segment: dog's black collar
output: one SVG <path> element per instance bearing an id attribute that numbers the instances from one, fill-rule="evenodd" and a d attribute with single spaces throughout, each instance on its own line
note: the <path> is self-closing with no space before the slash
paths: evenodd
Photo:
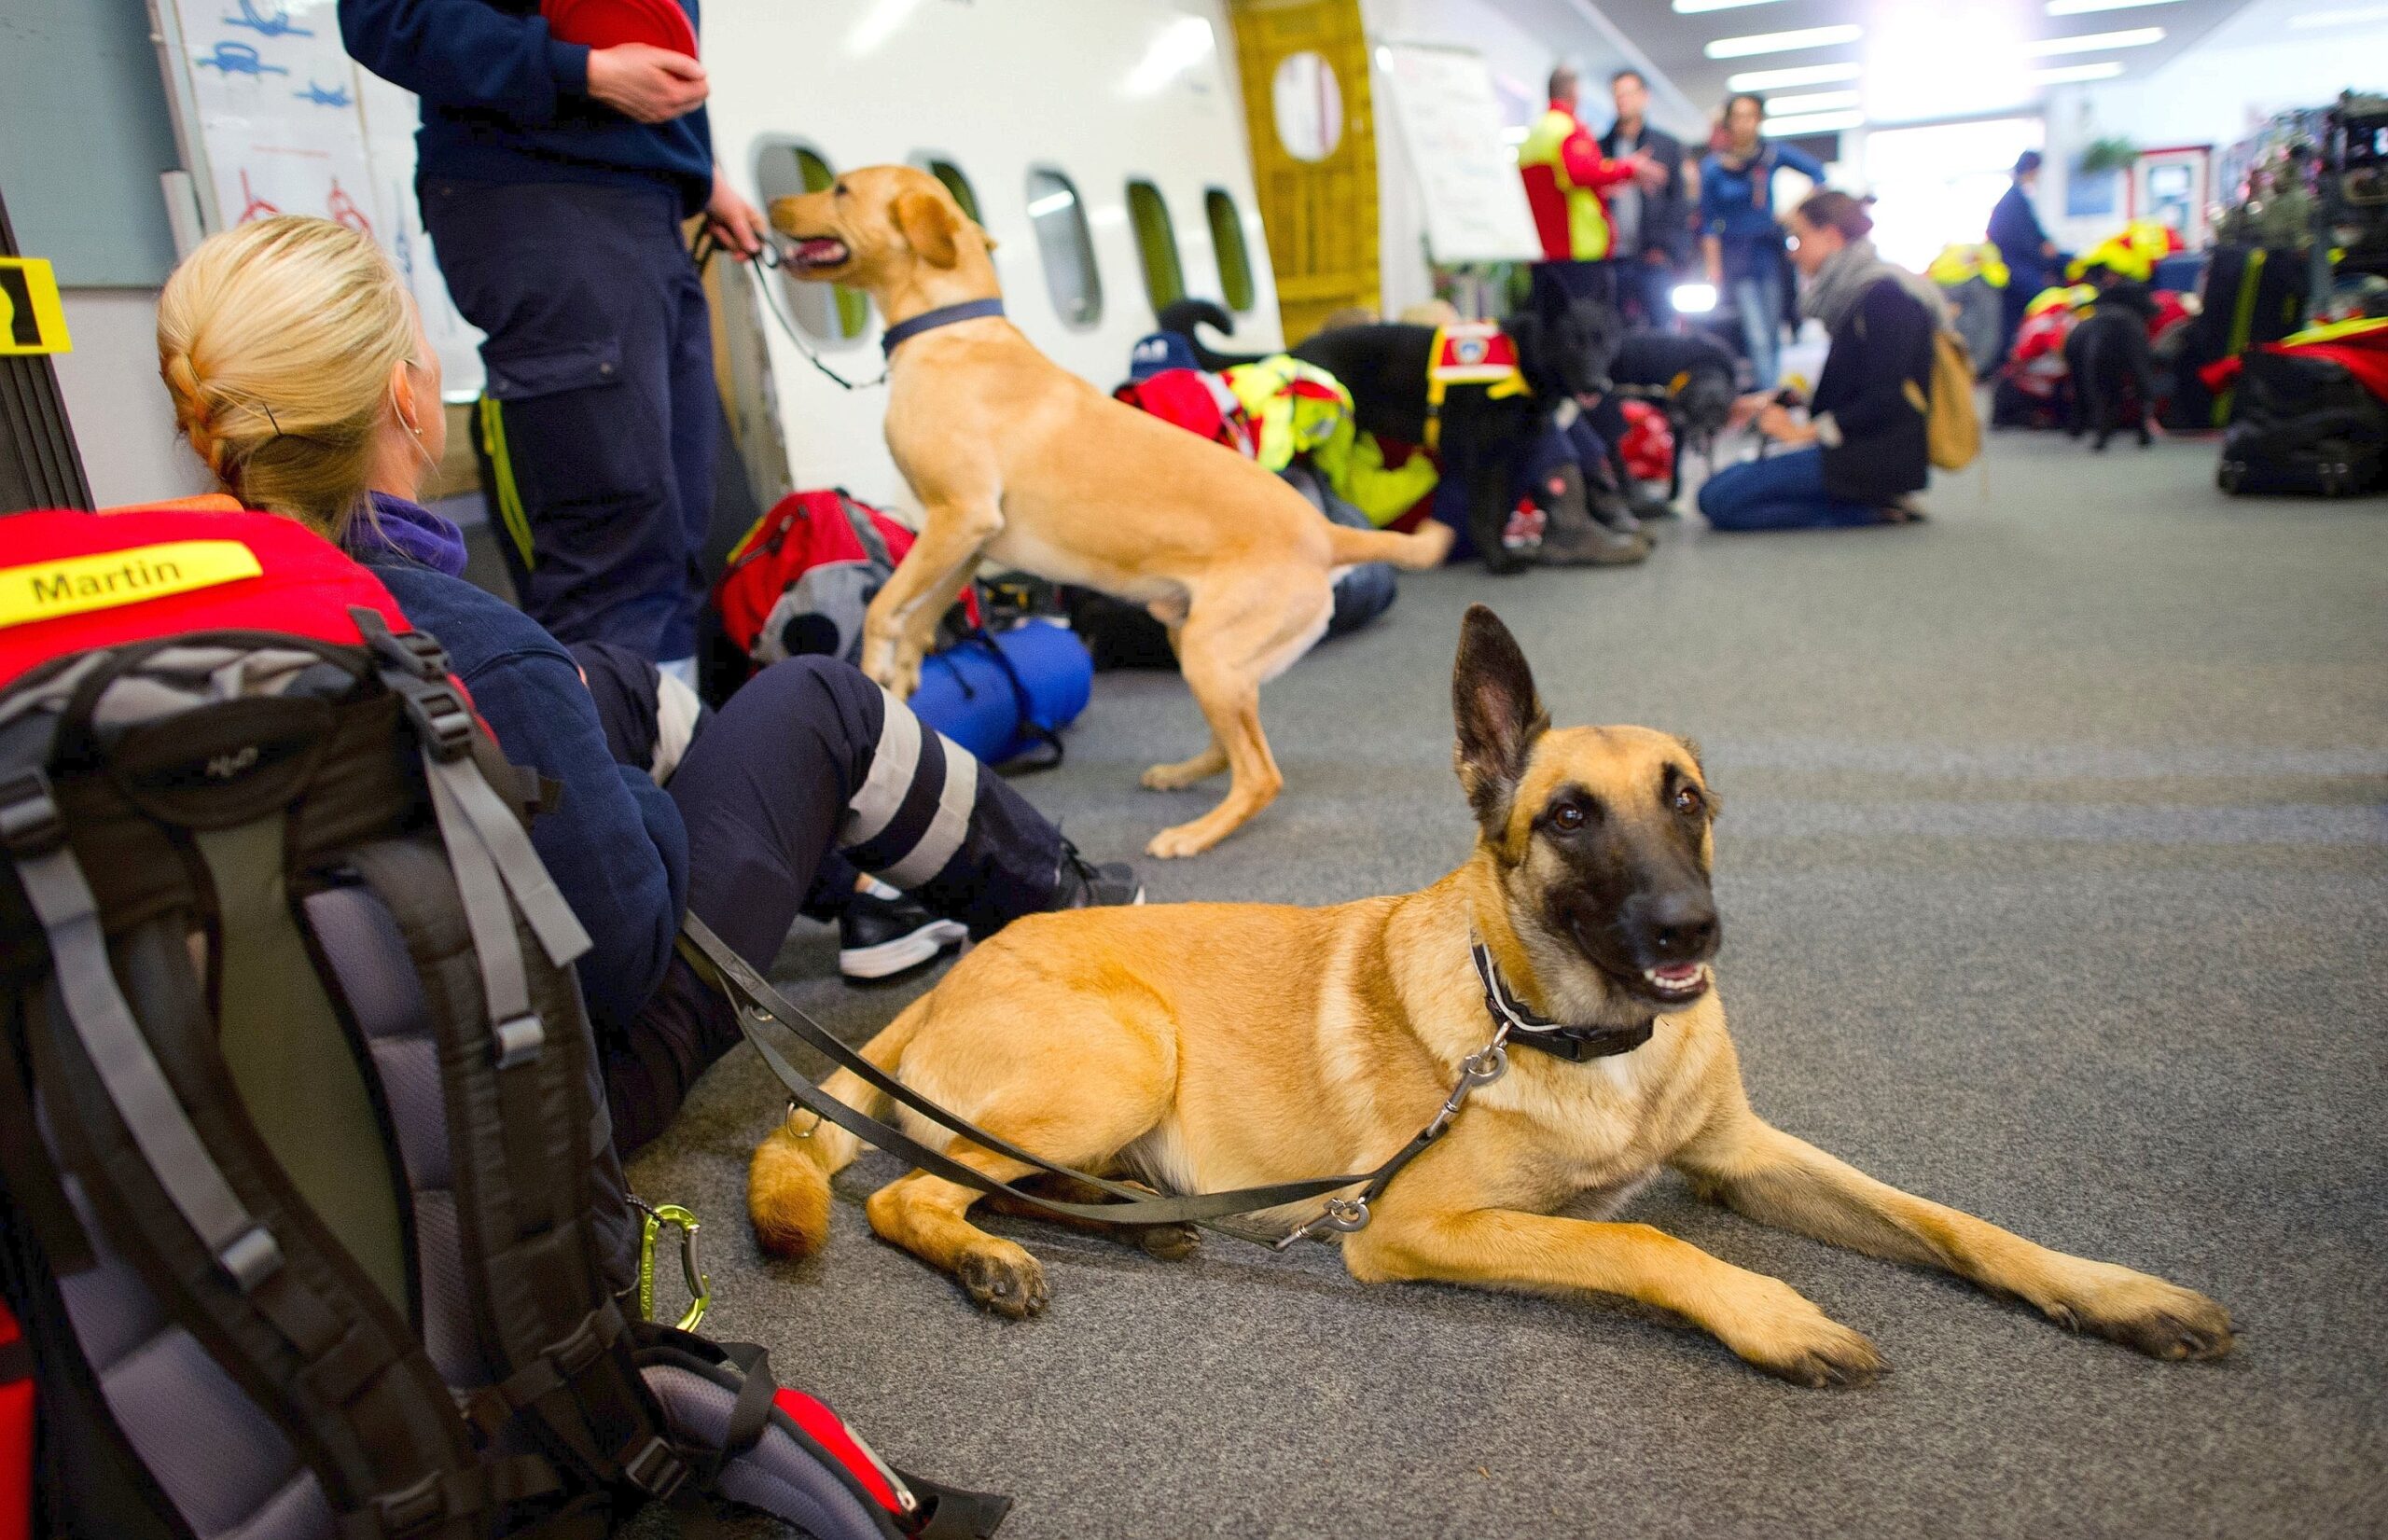
<path id="1" fill-rule="evenodd" d="M 1484 987 L 1487 1009 L 1496 1023 L 1506 1025 L 1509 1044 L 1530 1047 L 1574 1063 L 1629 1052 L 1647 1042 L 1654 1033 L 1655 1020 L 1633 1026 L 1569 1026 L 1550 1020 L 1526 1007 L 1507 986 L 1487 947 L 1480 941 L 1472 942 L 1471 955 Z"/>
<path id="2" fill-rule="evenodd" d="M 964 321 L 1005 315 L 1005 306 L 1001 298 L 991 298 L 937 308 L 887 328 L 882 339 L 882 354 L 890 355 L 901 342 L 923 332 Z"/>

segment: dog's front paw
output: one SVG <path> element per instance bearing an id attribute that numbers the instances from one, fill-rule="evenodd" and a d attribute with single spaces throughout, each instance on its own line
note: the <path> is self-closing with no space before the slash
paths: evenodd
<path id="1" fill-rule="evenodd" d="M 918 687 L 923 656 L 919 651 L 906 648 L 897 641 L 867 637 L 860 663 L 861 673 L 900 700 L 908 700 Z"/>
<path id="2" fill-rule="evenodd" d="M 2067 1327 L 2097 1335 L 2164 1360 L 2214 1359 L 2229 1352 L 2235 1340 L 2228 1311 L 2202 1294 L 2127 1269 L 2096 1263 L 2098 1275 L 2087 1287 L 2043 1307 L 2051 1319 Z"/>
<path id="3" fill-rule="evenodd" d="M 1778 1283 L 1733 1321 L 1718 1325 L 1717 1335 L 1734 1352 L 1756 1367 L 1791 1382 L 1813 1389 L 1863 1385 L 1889 1368 L 1868 1338 L 1834 1321 L 1787 1284 Z"/>
<path id="4" fill-rule="evenodd" d="M 1017 1320 L 1041 1313 L 1049 1302 L 1049 1292 L 1039 1263 L 1027 1251 L 1011 1242 L 997 1241 L 965 1254 L 956 1269 L 956 1275 L 975 1303 L 995 1313 Z"/>

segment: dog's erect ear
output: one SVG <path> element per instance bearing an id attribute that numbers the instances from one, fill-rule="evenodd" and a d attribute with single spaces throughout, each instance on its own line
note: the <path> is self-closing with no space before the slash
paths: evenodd
<path id="1" fill-rule="evenodd" d="M 1453 678 L 1453 701 L 1457 738 L 1454 760 L 1459 778 L 1481 825 L 1488 834 L 1498 834 L 1506 824 L 1511 801 L 1535 740 L 1549 728 L 1549 717 L 1539 699 L 1527 660 L 1510 631 L 1489 607 L 1476 604 L 1465 616 Z"/>
<path id="2" fill-rule="evenodd" d="M 893 203 L 893 215 L 908 244 L 921 259 L 939 268 L 953 268 L 959 257 L 956 243 L 958 217 L 942 199 L 929 192 L 914 191 L 899 195 Z"/>

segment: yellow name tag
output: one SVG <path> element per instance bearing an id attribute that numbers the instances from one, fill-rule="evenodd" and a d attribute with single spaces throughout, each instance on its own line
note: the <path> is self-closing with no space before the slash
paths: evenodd
<path id="1" fill-rule="evenodd" d="M 229 540 L 194 540 L 156 545 L 0 569 L 0 627 L 8 627 L 151 600 L 260 576 L 263 571 L 254 552 L 244 543 Z"/>

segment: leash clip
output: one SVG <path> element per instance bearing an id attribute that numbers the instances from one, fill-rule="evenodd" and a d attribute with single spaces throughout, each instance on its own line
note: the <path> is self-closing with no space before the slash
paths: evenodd
<path id="1" fill-rule="evenodd" d="M 1372 1217 L 1367 1197 L 1363 1195 L 1352 1199 L 1331 1198 L 1326 1200 L 1320 1214 L 1274 1243 L 1272 1249 L 1283 1252 L 1303 1239 L 1324 1239 L 1327 1232 L 1349 1234 L 1365 1228 Z"/>
<path id="2" fill-rule="evenodd" d="M 1509 1028 L 1506 1022 L 1497 1031 L 1492 1040 L 1484 1047 L 1462 1061 L 1460 1077 L 1437 1113 L 1421 1135 L 1423 1140 L 1436 1140 L 1445 1132 L 1474 1091 L 1502 1079 L 1509 1067 L 1505 1046 Z"/>

